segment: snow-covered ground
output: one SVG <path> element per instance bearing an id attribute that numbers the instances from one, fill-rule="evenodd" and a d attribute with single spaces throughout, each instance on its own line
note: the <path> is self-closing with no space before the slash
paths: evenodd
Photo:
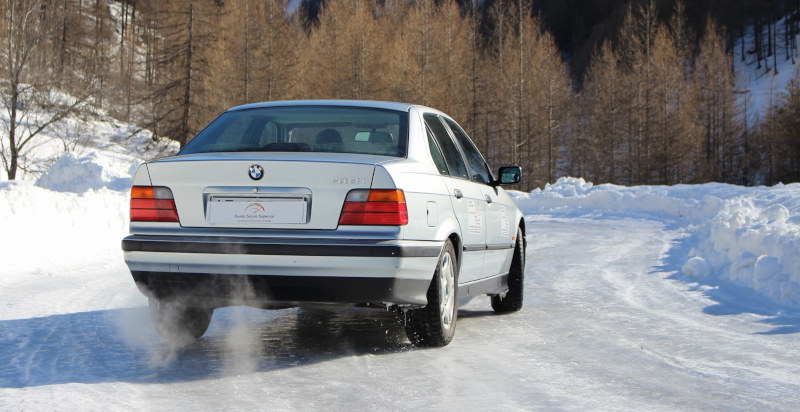
<path id="1" fill-rule="evenodd" d="M 517 314 L 495 316 L 486 298 L 477 299 L 461 309 L 456 339 L 447 348 L 419 350 L 408 345 L 399 317 L 379 310 L 355 309 L 342 312 L 312 312 L 294 309 L 273 311 L 234 307 L 216 311 L 209 333 L 195 345 L 178 350 L 161 342 L 150 323 L 144 300 L 132 284 L 118 249 L 124 221 L 125 195 L 104 190 L 72 198 L 73 202 L 60 202 L 64 194 L 23 185 L 2 187 L 3 204 L 20 198 L 50 200 L 49 214 L 75 220 L 75 230 L 59 228 L 46 234 L 80 257 L 51 258 L 49 249 L 4 240 L 3 249 L 10 248 L 20 254 L 13 269 L 3 268 L 0 289 L 0 410 L 80 409 L 229 410 L 255 409 L 506 410 L 688 410 L 793 410 L 800 401 L 800 310 L 794 305 L 773 300 L 751 289 L 724 280 L 712 263 L 705 277 L 694 277 L 681 273 L 690 246 L 703 251 L 702 223 L 688 223 L 693 208 L 670 207 L 705 191 L 707 197 L 742 192 L 750 200 L 757 198 L 747 189 L 719 186 L 664 188 L 591 187 L 577 180 L 564 180 L 542 192 L 518 195 L 528 213 L 528 264 L 525 308 Z M 80 224 L 98 220 L 109 222 L 107 240 L 92 243 L 90 236 L 77 235 Z M 90 212 L 73 215 L 85 197 L 90 204 L 105 198 L 112 213 L 102 216 Z M 15 217 L 3 209 L 3 226 Z M 19 219 L 36 223 L 36 212 Z"/>
<path id="2" fill-rule="evenodd" d="M 144 298 L 138 293 L 122 260 L 120 241 L 127 229 L 128 199 L 124 182 L 139 154 L 123 156 L 98 144 L 80 154 L 62 157 L 38 182 L 0 183 L 0 410 L 82 409 L 227 410 L 256 409 L 302 409 L 579 410 L 796 409 L 800 399 L 800 185 L 752 188 L 715 184 L 670 187 L 596 185 L 568 177 L 540 191 L 513 194 L 526 215 L 529 242 L 525 309 L 513 315 L 493 315 L 487 298 L 476 299 L 461 309 L 455 341 L 447 348 L 420 350 L 409 346 L 400 318 L 388 312 L 365 309 L 331 312 L 229 308 L 216 311 L 209 332 L 195 345 L 180 349 L 164 344 L 154 332 Z"/>

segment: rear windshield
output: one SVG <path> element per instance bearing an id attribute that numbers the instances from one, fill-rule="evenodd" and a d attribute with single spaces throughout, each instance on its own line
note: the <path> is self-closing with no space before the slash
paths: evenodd
<path id="1" fill-rule="evenodd" d="M 226 112 L 210 124 L 184 147 L 179 154 L 219 152 L 292 152 L 297 151 L 350 153 L 405 157 L 407 149 L 407 113 L 390 110 L 354 107 L 304 106 L 300 107 L 278 107 L 256 108 Z"/>

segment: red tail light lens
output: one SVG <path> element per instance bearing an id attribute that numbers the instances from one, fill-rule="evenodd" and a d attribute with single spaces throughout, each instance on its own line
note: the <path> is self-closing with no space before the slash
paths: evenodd
<path id="1" fill-rule="evenodd" d="M 178 222 L 179 220 L 176 207 L 172 193 L 170 189 L 166 187 L 134 186 L 131 191 L 130 215 L 131 221 L 147 221 L 170 222 Z"/>
<path id="2" fill-rule="evenodd" d="M 349 192 L 344 203 L 339 223 L 341 225 L 388 225 L 399 226 L 408 224 L 408 216 L 404 194 L 402 190 L 387 189 L 375 190 L 358 189 Z"/>

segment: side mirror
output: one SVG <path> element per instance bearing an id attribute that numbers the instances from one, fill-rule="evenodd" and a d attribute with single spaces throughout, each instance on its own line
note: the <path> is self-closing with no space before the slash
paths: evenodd
<path id="1" fill-rule="evenodd" d="M 521 181 L 521 168 L 518 166 L 507 166 L 499 168 L 499 179 L 493 182 L 493 186 L 507 185 L 516 184 Z"/>

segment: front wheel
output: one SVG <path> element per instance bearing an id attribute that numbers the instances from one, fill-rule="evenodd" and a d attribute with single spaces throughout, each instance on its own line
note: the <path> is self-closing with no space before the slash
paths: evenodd
<path id="1" fill-rule="evenodd" d="M 164 339 L 170 342 L 180 344 L 188 344 L 200 338 L 206 331 L 210 324 L 213 314 L 213 309 L 207 308 L 187 306 L 176 302 L 165 302 L 154 299 L 149 299 L 149 306 L 151 317 L 154 323 L 156 331 Z"/>
<path id="2" fill-rule="evenodd" d="M 457 318 L 457 293 L 458 265 L 455 251 L 451 241 L 447 240 L 445 244 L 427 294 L 428 305 L 423 308 L 411 310 L 407 313 L 406 326 L 406 332 L 411 343 L 417 346 L 431 346 L 440 347 L 448 345 L 454 336 Z"/>
<path id="3" fill-rule="evenodd" d="M 496 295 L 491 297 L 491 304 L 494 311 L 500 313 L 516 312 L 522 309 L 523 303 L 524 278 L 525 256 L 525 244 L 524 235 L 521 228 L 517 232 L 517 238 L 508 277 L 508 291 L 503 295 Z"/>

